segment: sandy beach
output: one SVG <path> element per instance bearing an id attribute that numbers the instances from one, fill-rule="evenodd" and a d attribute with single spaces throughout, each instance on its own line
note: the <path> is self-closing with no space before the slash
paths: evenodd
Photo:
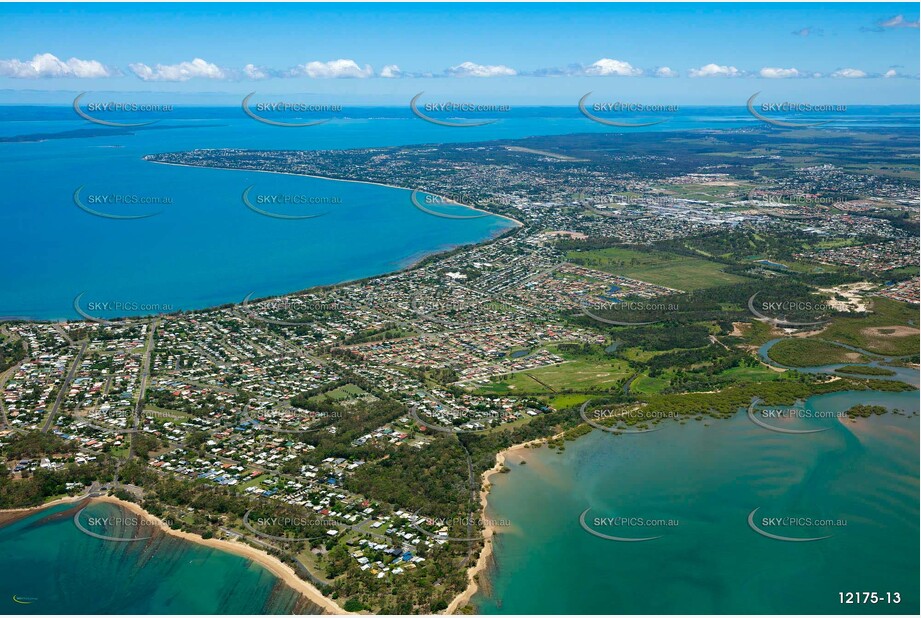
<path id="1" fill-rule="evenodd" d="M 316 587 L 300 578 L 292 568 L 277 558 L 265 552 L 242 542 L 219 539 L 205 539 L 198 535 L 172 529 L 163 521 L 147 512 L 137 504 L 121 500 L 112 496 L 93 498 L 94 501 L 113 503 L 155 522 L 163 531 L 178 538 L 238 555 L 258 563 L 295 590 L 330 614 L 348 614 L 342 608 L 321 593 Z"/>
<path id="2" fill-rule="evenodd" d="M 346 611 L 332 600 L 324 596 L 316 587 L 300 578 L 293 568 L 268 553 L 242 542 L 220 539 L 205 539 L 198 535 L 173 529 L 160 519 L 144 510 L 140 505 L 111 496 L 92 497 L 78 496 L 57 499 L 39 506 L 17 509 L 0 510 L 0 524 L 4 514 L 17 517 L 63 503 L 78 503 L 85 500 L 114 504 L 141 516 L 157 525 L 163 532 L 185 540 L 235 554 L 257 562 L 313 603 L 319 606 L 328 614 L 357 615 Z M 541 438 L 515 445 L 497 453 L 494 466 L 481 475 L 480 501 L 481 505 L 480 518 L 487 523 L 484 533 L 484 545 L 475 564 L 467 570 L 468 586 L 453 599 L 444 613 L 453 614 L 469 602 L 479 589 L 477 577 L 487 569 L 493 552 L 493 538 L 499 527 L 490 521 L 486 514 L 488 504 L 489 482 L 492 475 L 500 473 L 505 464 L 507 455 L 560 437 L 563 433 L 547 438 Z"/>
<path id="3" fill-rule="evenodd" d="M 480 495 L 481 511 L 480 515 L 482 521 L 488 522 L 484 531 L 484 546 L 474 566 L 468 568 L 467 573 L 468 587 L 453 599 L 444 613 L 453 614 L 469 602 L 479 589 L 478 576 L 487 569 L 493 552 L 493 538 L 497 531 L 498 526 L 490 521 L 486 514 L 489 490 L 489 479 L 495 474 L 500 473 L 505 464 L 506 456 L 511 453 L 558 438 L 563 435 L 562 433 L 548 438 L 541 438 L 515 445 L 496 454 L 496 462 L 493 467 L 482 474 Z"/>
<path id="4" fill-rule="evenodd" d="M 311 602 L 320 607 L 328 614 L 350 614 L 330 599 L 324 596 L 316 587 L 300 578 L 292 567 L 266 552 L 242 542 L 219 539 L 205 539 L 198 535 L 172 529 L 163 521 L 146 511 L 140 505 L 110 496 L 102 496 L 90 498 L 83 496 L 58 499 L 33 508 L 3 510 L 0 513 L 21 515 L 27 512 L 41 510 L 61 503 L 78 503 L 85 500 L 115 504 L 140 516 L 158 525 L 163 532 L 188 541 L 241 556 L 261 565 Z"/>
<path id="5" fill-rule="evenodd" d="M 67 503 L 76 503 L 87 498 L 84 496 L 79 496 L 59 498 L 35 507 L 31 507 L 11 509 L 0 509 L 0 525 L 2 525 L 27 515 L 28 513 L 33 512 L 60 504 Z"/>

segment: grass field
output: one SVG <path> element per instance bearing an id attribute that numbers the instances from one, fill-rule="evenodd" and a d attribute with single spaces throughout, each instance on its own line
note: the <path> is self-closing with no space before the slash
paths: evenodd
<path id="1" fill-rule="evenodd" d="M 751 187 L 740 183 L 732 182 L 725 184 L 688 184 L 662 185 L 663 189 L 677 198 L 719 203 L 726 203 L 745 195 L 750 191 Z M 723 153 L 713 153 L 717 156 L 724 156 Z"/>
<path id="2" fill-rule="evenodd" d="M 872 313 L 863 317 L 847 317 L 835 318 L 830 326 L 815 337 L 821 339 L 845 343 L 878 354 L 903 356 L 919 353 L 918 310 L 907 304 L 876 296 L 872 303 Z"/>
<path id="3" fill-rule="evenodd" d="M 663 389 L 669 385 L 669 380 L 666 376 L 654 377 L 650 377 L 646 375 L 639 375 L 631 384 L 631 393 L 640 394 L 653 394 L 660 393 Z"/>
<path id="4" fill-rule="evenodd" d="M 297 557 L 311 573 L 325 580 L 326 571 L 321 564 L 320 559 L 309 547 L 298 554 Z"/>
<path id="5" fill-rule="evenodd" d="M 630 375 L 630 370 L 625 362 L 616 360 L 591 360 L 568 361 L 558 365 L 511 374 L 497 381 L 479 388 L 478 392 L 485 394 L 552 394 L 559 391 L 594 392 L 601 392 L 615 386 L 617 382 Z"/>
<path id="6" fill-rule="evenodd" d="M 250 487 L 257 486 L 261 485 L 262 480 L 269 477 L 265 474 L 261 474 L 258 476 L 254 477 L 238 486 L 238 490 L 241 491 L 246 489 Z"/>
<path id="7" fill-rule="evenodd" d="M 762 322 L 756 320 L 741 325 L 739 330 L 743 333 L 740 338 L 744 344 L 748 345 L 759 346 L 771 340 L 776 336 L 772 331 L 771 326 Z"/>
<path id="8" fill-rule="evenodd" d="M 782 377 L 783 373 L 775 371 L 761 365 L 753 367 L 734 367 L 726 370 L 719 375 L 732 378 L 734 382 L 759 382 L 776 380 Z"/>
<path id="9" fill-rule="evenodd" d="M 625 359 L 636 362 L 646 362 L 657 355 L 664 353 L 660 351 L 655 351 L 645 350 L 639 347 L 631 347 L 627 348 L 623 348 L 619 351 Z"/>
<path id="10" fill-rule="evenodd" d="M 788 338 L 777 343 L 768 350 L 768 356 L 777 363 L 792 367 L 804 367 L 826 365 L 842 363 L 855 363 L 866 362 L 867 358 L 856 352 L 815 339 L 804 339 Z"/>
<path id="11" fill-rule="evenodd" d="M 592 397 L 587 395 L 569 394 L 565 395 L 562 395 L 551 397 L 548 402 L 550 406 L 557 410 L 560 410 L 579 406 Z"/>
<path id="12" fill-rule="evenodd" d="M 310 398 L 308 401 L 312 402 L 327 401 L 342 401 L 348 399 L 352 399 L 364 397 L 369 395 L 366 391 L 355 385 L 351 384 L 347 384 L 322 394 Z"/>
<path id="13" fill-rule="evenodd" d="M 150 404 L 145 404 L 144 408 L 146 412 L 151 411 L 163 414 L 167 416 L 157 416 L 162 420 L 177 420 L 181 421 L 186 420 L 192 416 L 184 412 L 161 407 Z"/>
<path id="14" fill-rule="evenodd" d="M 567 256 L 569 260 L 588 267 L 684 291 L 689 291 L 742 282 L 743 278 L 722 271 L 723 265 L 706 259 L 675 255 L 661 252 L 647 252 L 629 249 L 615 248 L 606 248 L 589 251 L 570 251 Z"/>

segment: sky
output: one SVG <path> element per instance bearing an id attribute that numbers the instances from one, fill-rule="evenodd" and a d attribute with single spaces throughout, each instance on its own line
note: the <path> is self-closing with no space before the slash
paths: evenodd
<path id="1" fill-rule="evenodd" d="M 919 104 L 919 5 L 915 3 L 490 4 L 424 3 L 400 4 L 0 4 L 0 103 L 68 103 L 76 93 L 145 93 L 139 99 L 170 98 L 185 104 L 228 103 L 252 91 L 345 105 L 402 105 L 417 93 L 480 102 L 526 105 L 567 105 L 587 92 L 649 104 L 740 105 L 756 90 L 772 97 L 833 104 Z"/>

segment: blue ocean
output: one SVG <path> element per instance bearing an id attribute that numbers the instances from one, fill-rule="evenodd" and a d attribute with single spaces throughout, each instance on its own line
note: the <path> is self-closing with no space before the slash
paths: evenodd
<path id="1" fill-rule="evenodd" d="M 413 116 L 407 108 L 348 108 L 324 125 L 295 129 L 264 125 L 246 116 L 239 107 L 191 107 L 177 110 L 159 123 L 130 130 L 103 127 L 80 118 L 67 106 L 0 106 L 0 172 L 6 196 L 0 207 L 4 254 L 0 292 L 0 318 L 79 319 L 75 306 L 96 307 L 95 317 L 112 317 L 201 308 L 301 290 L 395 271 L 433 253 L 494 237 L 515 224 L 495 216 L 462 220 L 433 217 L 412 206 L 409 190 L 288 175 L 169 166 L 145 161 L 143 155 L 206 148 L 318 150 L 475 141 L 618 130 L 590 121 L 573 108 L 520 108 L 487 126 L 460 129 L 433 125 Z M 688 108 L 667 123 L 641 130 L 665 131 L 760 126 L 743 108 Z M 311 202 L 296 212 L 313 218 L 282 219 L 261 215 L 245 205 L 241 195 L 250 187 L 253 195 L 297 195 Z M 916 106 L 851 110 L 845 125 L 864 128 L 885 119 L 885 126 L 918 126 Z M 95 216 L 89 212 L 120 212 L 144 218 L 114 219 Z"/>

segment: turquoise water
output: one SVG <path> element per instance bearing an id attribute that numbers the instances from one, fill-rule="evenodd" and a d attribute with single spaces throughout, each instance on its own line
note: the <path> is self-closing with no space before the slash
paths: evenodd
<path id="1" fill-rule="evenodd" d="M 319 126 L 301 129 L 271 127 L 248 119 L 239 108 L 182 108 L 162 122 L 129 133 L 84 122 L 62 100 L 62 107 L 0 106 L 0 138 L 45 135 L 39 141 L 0 142 L 0 178 L 6 197 L 0 204 L 0 227 L 4 232 L 4 285 L 0 286 L 0 316 L 48 319 L 79 318 L 73 300 L 82 293 L 81 308 L 97 303 L 121 304 L 122 309 L 90 311 L 99 318 L 157 312 L 134 307 L 193 309 L 300 290 L 394 271 L 434 252 L 486 239 L 507 230 L 511 223 L 501 218 L 447 219 L 427 215 L 412 206 L 408 191 L 342 182 L 235 171 L 172 167 L 143 161 L 145 154 L 212 148 L 317 150 L 478 141 L 612 130 L 582 117 L 575 108 L 524 108 L 491 125 L 468 130 L 440 127 L 412 117 L 407 108 L 363 108 L 346 110 L 347 116 Z M 295 214 L 325 214 L 312 220 L 279 220 L 257 214 L 243 206 L 242 192 L 253 184 L 256 194 L 289 194 L 340 200 L 335 206 L 307 206 Z M 752 127 L 760 125 L 742 108 L 689 108 L 673 120 L 650 130 Z M 82 186 L 81 199 L 109 194 L 171 200 L 167 205 L 92 208 L 106 212 L 161 213 L 141 220 L 112 220 L 91 216 L 74 205 L 74 192 Z M 854 126 L 878 126 L 883 115 L 887 126 L 916 127 L 918 122 L 917 106 L 855 110 L 846 120 Z M 77 137 L 54 139 L 77 131 Z"/>
<path id="2" fill-rule="evenodd" d="M 193 309 L 273 295 L 395 271 L 430 253 L 483 240 L 503 232 L 514 224 L 494 216 L 466 220 L 446 219 L 425 214 L 411 204 L 409 191 L 377 186 L 275 174 L 167 166 L 141 160 L 144 154 L 206 147 L 295 148 L 348 146 L 348 140 L 311 141 L 282 130 L 261 140 L 249 125 L 214 126 L 140 132 L 132 135 L 0 144 L 0 177 L 8 195 L 0 207 L 0 229 L 4 229 L 4 285 L 0 287 L 0 315 L 48 319 L 79 318 L 73 306 L 76 295 L 84 293 L 80 303 L 84 310 L 96 303 L 121 303 L 125 309 L 90 311 L 96 318 L 149 313 L 131 306 Z M 336 203 L 278 208 L 260 205 L 269 212 L 323 215 L 305 220 L 282 220 L 263 216 L 248 209 L 242 199 L 244 189 L 253 186 L 253 197 L 287 195 Z M 169 203 L 113 207 L 88 203 L 92 197 L 111 195 L 158 199 Z M 91 209 L 108 213 L 159 214 L 142 220 L 112 220 L 89 215 L 75 205 L 73 195 L 80 186 L 82 202 Z M 66 130 L 73 122 L 20 123 L 19 131 Z"/>
<path id="3" fill-rule="evenodd" d="M 496 477 L 490 504 L 495 516 L 514 521 L 516 528 L 498 537 L 492 595 L 474 599 L 485 613 L 887 612 L 885 606 L 838 606 L 838 591 L 899 591 L 901 614 L 918 611 L 918 419 L 886 415 L 809 436 L 786 436 L 757 428 L 742 414 L 731 420 L 673 426 L 653 433 L 618 438 L 596 432 L 568 446 L 565 454 L 528 453 L 528 466 L 512 465 L 512 474 Z M 431 252 L 493 236 L 511 225 L 498 217 L 447 221 L 414 209 L 405 190 L 261 173 L 174 167 L 143 162 L 144 154 L 202 148 L 317 149 L 467 141 L 604 130 L 578 117 L 517 117 L 469 132 L 442 128 L 404 117 L 355 117 L 302 131 L 273 128 L 225 115 L 212 122 L 203 115 L 171 122 L 180 128 L 23 143 L 0 143 L 0 176 L 8 196 L 0 206 L 5 254 L 0 316 L 74 319 L 73 298 L 83 292 L 83 302 L 166 305 L 174 309 L 199 308 L 393 271 Z M 299 607 L 296 594 L 263 569 L 237 557 L 160 534 L 142 543 L 107 543 L 78 532 L 62 506 L 0 528 L 0 599 L 6 613 L 289 613 Z M 771 513 L 844 517 L 849 525 L 825 541 L 803 544 L 774 542 L 750 531 L 744 518 L 755 506 Z M 676 518 L 680 524 L 649 543 L 615 543 L 591 536 L 579 527 L 577 516 L 588 507 L 594 514 Z M 113 221 L 88 215 L 73 204 L 73 192 L 81 185 L 89 193 L 170 197 L 171 204 L 150 208 L 160 215 L 136 221 Z M 286 193 L 339 199 L 314 220 L 286 221 L 257 215 L 243 206 L 241 192 L 252 184 L 260 194 Z M 0 136 L 60 132 L 90 127 L 65 115 L 15 114 L 0 107 Z M 833 394 L 810 404 L 846 408 L 855 403 L 877 403 L 917 412 L 917 393 Z M 703 110 L 672 128 L 751 126 L 745 113 Z M 94 311 L 100 318 L 146 311 Z"/>
<path id="4" fill-rule="evenodd" d="M 495 542 L 495 568 L 490 571 L 488 594 L 478 593 L 472 601 L 484 614 L 621 613 L 898 613 L 919 613 L 919 556 L 918 416 L 889 415 L 842 423 L 833 419 L 797 420 L 798 428 L 832 428 L 817 434 L 789 435 L 761 429 L 742 412 L 729 420 L 692 421 L 651 433 L 616 436 L 597 431 L 568 445 L 563 455 L 546 449 L 513 452 L 507 463 L 512 472 L 494 476 L 488 516 L 512 521 Z M 807 409 L 840 412 L 859 402 L 918 413 L 918 393 L 844 393 L 817 396 L 804 402 Z M 833 535 L 815 542 L 781 542 L 757 534 L 748 526 L 748 514 L 757 507 L 756 526 L 763 517 L 806 517 L 829 520 L 835 525 L 763 528 L 773 534 L 804 538 Z M 900 592 L 900 605 L 840 605 L 839 592 Z M 617 516 L 676 521 L 675 526 L 603 526 L 595 518 Z M 648 542 L 616 542 L 592 536 L 580 527 L 579 515 L 589 507 L 588 526 L 607 535 L 638 538 L 662 535 Z"/>
<path id="5" fill-rule="evenodd" d="M 198 614 L 319 613 L 316 607 L 305 603 L 298 594 L 265 569 L 242 557 L 212 549 L 157 532 L 148 540 L 117 542 L 97 539 L 80 532 L 73 522 L 75 509 L 70 505 L 57 505 L 0 528 L 0 614 Z M 112 504 L 95 503 L 81 515 L 81 521 L 97 532 L 107 531 L 114 536 L 143 536 L 136 531 L 114 530 L 118 526 L 91 526 L 92 518 L 110 518 L 131 516 Z"/>

